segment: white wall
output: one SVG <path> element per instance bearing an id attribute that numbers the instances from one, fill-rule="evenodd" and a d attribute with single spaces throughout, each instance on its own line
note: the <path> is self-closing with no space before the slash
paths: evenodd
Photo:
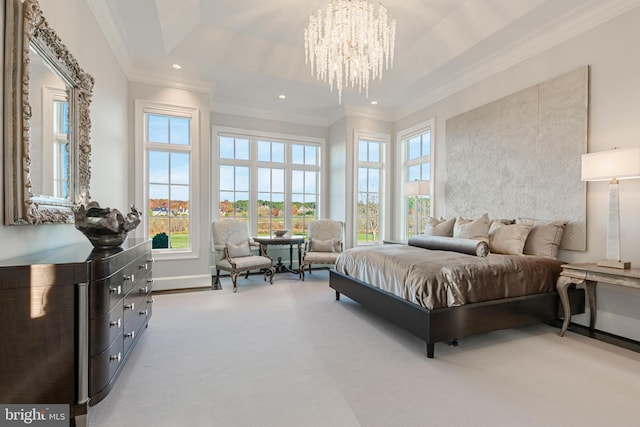
<path id="1" fill-rule="evenodd" d="M 127 131 L 127 80 L 96 22 L 92 13 L 84 0 L 40 0 L 40 5 L 50 25 L 57 33 L 83 69 L 95 78 L 91 110 L 92 129 L 91 134 L 92 155 L 91 168 L 91 196 L 103 206 L 127 210 L 130 199 L 128 195 L 130 179 L 128 172 L 129 141 Z M 20 226 L 0 226 L 0 259 L 5 259 L 86 240 L 86 238 L 71 224 Z M 2 2 L 2 31 L 4 35 L 4 2 Z M 4 211 L 4 197 L 2 203 Z"/>
<path id="2" fill-rule="evenodd" d="M 449 118 L 528 87 L 570 71 L 586 64 L 590 64 L 590 114 L 588 152 L 607 150 L 616 147 L 640 147 L 640 57 L 637 53 L 636 41 L 640 38 L 640 7 L 600 26 L 548 50 L 396 122 L 396 129 L 401 130 L 428 119 L 435 118 L 435 189 L 434 193 L 436 216 L 444 214 L 444 205 L 437 200 L 444 200 L 444 179 L 447 160 L 445 156 L 446 133 L 445 122 Z M 614 286 L 598 285 L 598 299 L 597 328 L 634 339 L 640 340 L 640 292 Z M 593 262 L 604 257 L 608 208 L 608 183 L 598 182 L 587 185 L 587 252 L 561 251 L 559 257 L 569 262 Z M 637 213 L 640 209 L 640 180 L 621 181 L 620 207 L 621 214 L 622 257 L 632 262 L 632 266 L 640 267 L 640 223 L 637 219 Z M 582 324 L 588 324 L 587 315 L 573 317 Z"/>

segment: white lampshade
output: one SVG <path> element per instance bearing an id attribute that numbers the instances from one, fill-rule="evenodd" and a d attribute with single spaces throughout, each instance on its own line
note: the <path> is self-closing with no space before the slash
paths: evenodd
<path id="1" fill-rule="evenodd" d="M 600 152 L 590 153 L 582 155 L 582 181 L 607 181 L 613 179 L 621 179 L 640 178 L 640 148 L 632 148 L 630 149 L 618 149 Z"/>
<path id="2" fill-rule="evenodd" d="M 430 194 L 430 181 L 426 180 L 416 180 L 405 183 L 404 190 L 406 196 L 421 196 Z"/>

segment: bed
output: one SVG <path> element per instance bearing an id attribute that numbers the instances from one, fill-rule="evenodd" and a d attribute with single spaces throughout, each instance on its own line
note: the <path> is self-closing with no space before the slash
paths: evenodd
<path id="1" fill-rule="evenodd" d="M 561 269 L 562 261 L 535 256 L 491 254 L 480 256 L 448 250 L 437 250 L 409 245 L 382 245 L 371 247 L 358 247 L 347 250 L 338 259 L 335 270 L 330 271 L 330 287 L 335 290 L 336 300 L 344 295 L 426 341 L 427 357 L 434 358 L 435 342 L 456 342 L 459 338 L 496 330 L 523 326 L 541 322 L 553 322 L 558 318 L 559 298 L 554 286 Z M 572 314 L 584 312 L 584 289 L 572 289 L 570 295 Z"/>

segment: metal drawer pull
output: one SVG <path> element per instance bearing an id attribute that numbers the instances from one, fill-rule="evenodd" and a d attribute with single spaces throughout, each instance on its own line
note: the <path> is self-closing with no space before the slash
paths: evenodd
<path id="1" fill-rule="evenodd" d="M 135 306 L 135 303 L 130 303 L 132 304 L 128 304 L 124 305 L 124 309 L 127 310 L 134 310 Z"/>
<path id="2" fill-rule="evenodd" d="M 112 361 L 120 362 L 122 358 L 121 352 L 120 352 L 116 355 L 110 355 L 109 359 Z"/>
<path id="3" fill-rule="evenodd" d="M 148 265 L 145 263 L 146 264 L 141 264 L 139 265 L 139 269 L 148 269 Z"/>
<path id="4" fill-rule="evenodd" d="M 135 275 L 131 274 L 133 275 L 124 275 L 123 277 L 124 281 L 135 281 Z"/>
<path id="5" fill-rule="evenodd" d="M 147 304 L 152 304 L 154 303 L 154 299 L 152 298 L 148 300 L 147 299 Z"/>
<path id="6" fill-rule="evenodd" d="M 151 277 L 150 279 L 147 279 L 147 283 L 154 283 L 154 281 Z"/>
<path id="7" fill-rule="evenodd" d="M 121 287 L 120 285 L 116 287 L 109 287 L 109 293 L 114 293 L 121 294 Z"/>
<path id="8" fill-rule="evenodd" d="M 133 339 L 135 336 L 135 331 L 130 331 L 132 332 L 125 333 L 124 336 L 125 338 L 129 338 Z"/>
<path id="9" fill-rule="evenodd" d="M 146 316 L 148 314 L 148 310 L 146 309 L 139 312 L 140 317 L 141 316 Z"/>
<path id="10" fill-rule="evenodd" d="M 153 258 L 148 258 L 150 259 L 147 259 L 148 264 L 149 263 L 153 263 L 155 262 Z"/>
<path id="11" fill-rule="evenodd" d="M 120 328 L 121 324 L 121 320 L 120 318 L 116 321 L 112 321 L 110 322 L 110 326 L 113 327 Z"/>
<path id="12" fill-rule="evenodd" d="M 144 287 L 139 288 L 139 292 L 142 293 L 147 293 L 148 291 L 148 287 L 146 286 Z"/>

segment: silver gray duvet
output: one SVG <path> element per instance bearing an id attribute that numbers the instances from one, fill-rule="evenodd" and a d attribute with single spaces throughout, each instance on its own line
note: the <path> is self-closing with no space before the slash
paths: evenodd
<path id="1" fill-rule="evenodd" d="M 555 284 L 561 270 L 562 261 L 546 258 L 526 255 L 511 255 L 489 254 L 486 258 L 449 251 L 430 250 L 406 245 L 387 245 L 360 247 L 350 249 L 341 254 L 336 263 L 336 270 L 405 299 L 428 309 L 458 306 L 465 304 L 555 291 Z"/>

